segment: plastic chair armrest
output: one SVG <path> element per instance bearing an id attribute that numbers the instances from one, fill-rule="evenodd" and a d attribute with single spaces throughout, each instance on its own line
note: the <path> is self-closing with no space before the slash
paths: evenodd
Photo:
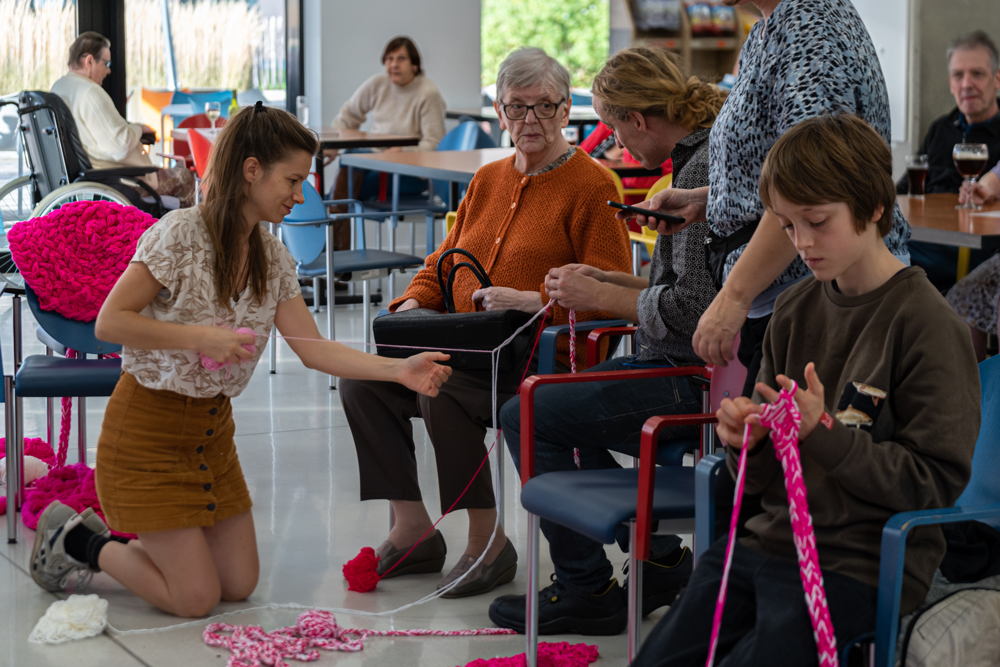
<path id="1" fill-rule="evenodd" d="M 681 415 L 661 415 L 648 418 L 643 426 L 640 441 L 640 455 L 638 467 L 638 483 L 636 507 L 636 557 L 641 560 L 649 559 L 650 535 L 652 527 L 652 505 L 655 483 L 656 454 L 660 441 L 660 433 L 664 428 L 713 423 L 717 421 L 714 414 L 685 414 Z"/>
<path id="2" fill-rule="evenodd" d="M 566 373 L 560 374 L 531 375 L 521 383 L 519 391 L 520 399 L 520 449 L 521 453 L 520 472 L 522 486 L 534 475 L 534 394 L 541 385 L 635 379 L 682 376 L 704 376 L 708 372 L 705 367 L 697 366 L 669 367 L 607 371 L 597 371 L 573 374 Z"/>
<path id="3" fill-rule="evenodd" d="M 569 335 L 570 328 L 568 324 L 547 326 L 541 333 L 538 350 L 538 374 L 555 373 L 556 347 L 559 336 Z M 621 320 L 592 320 L 594 321 L 576 322 L 576 332 L 588 332 L 598 328 L 625 326 L 628 322 Z M 595 359 L 595 356 L 590 356 L 590 348 L 588 343 L 587 351 L 588 359 Z"/>
<path id="4" fill-rule="evenodd" d="M 719 469 L 725 465 L 725 454 L 711 454 L 703 457 L 695 466 L 695 537 L 694 541 L 696 561 L 715 540 L 716 526 L 715 488 Z"/>
<path id="5" fill-rule="evenodd" d="M 889 518 L 882 531 L 876 626 L 876 665 L 894 665 L 899 624 L 906 541 L 913 528 L 972 520 L 993 519 L 1000 517 L 1000 504 L 979 506 L 943 508 L 912 511 L 898 513 Z"/>
<path id="6" fill-rule="evenodd" d="M 120 167 L 105 169 L 94 169 L 85 171 L 82 176 L 83 180 L 104 180 L 125 177 L 133 178 L 156 172 L 158 168 L 154 167 L 130 166 L 132 167 Z"/>
<path id="7" fill-rule="evenodd" d="M 587 339 L 587 357 L 588 361 L 597 359 L 600 352 L 600 343 L 606 336 L 621 336 L 634 335 L 638 328 L 637 326 L 609 326 L 605 327 L 597 328 L 589 332 Z"/>

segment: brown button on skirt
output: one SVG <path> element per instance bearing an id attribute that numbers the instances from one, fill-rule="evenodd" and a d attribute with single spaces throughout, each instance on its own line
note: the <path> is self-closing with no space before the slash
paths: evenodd
<path id="1" fill-rule="evenodd" d="M 191 398 L 171 391 L 147 389 L 128 373 L 123 373 L 107 405 L 97 449 L 95 480 L 99 499 L 111 527 L 121 532 L 138 533 L 192 527 L 207 527 L 229 517 L 248 511 L 252 504 L 236 451 L 234 437 L 235 429 L 229 397 L 221 395 L 210 398 Z"/>

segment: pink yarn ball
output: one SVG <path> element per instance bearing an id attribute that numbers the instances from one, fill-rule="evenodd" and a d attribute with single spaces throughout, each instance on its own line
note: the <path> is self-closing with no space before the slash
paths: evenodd
<path id="1" fill-rule="evenodd" d="M 200 354 L 200 363 L 206 370 L 214 371 L 218 370 L 228 365 L 228 363 L 218 362 L 204 354 Z M 256 343 L 247 343 L 242 345 L 243 348 L 252 354 L 256 354 L 257 348 Z M 252 329 L 245 327 L 235 329 L 236 333 L 256 336 L 256 334 Z"/>

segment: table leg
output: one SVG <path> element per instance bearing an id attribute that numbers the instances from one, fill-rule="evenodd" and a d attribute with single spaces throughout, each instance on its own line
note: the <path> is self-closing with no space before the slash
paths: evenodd
<path id="1" fill-rule="evenodd" d="M 968 274 L 970 261 L 971 251 L 969 247 L 959 247 L 958 250 L 957 256 L 956 279 L 959 280 L 963 278 Z"/>
<path id="2" fill-rule="evenodd" d="M 325 170 L 323 153 L 321 149 L 320 151 L 314 158 L 314 167 L 316 174 L 316 188 L 321 198 L 326 198 L 327 194 L 325 188 Z"/>
<path id="3" fill-rule="evenodd" d="M 326 299 L 328 326 L 328 338 L 335 341 L 334 305 L 335 303 L 334 264 L 333 256 L 334 240 L 334 225 L 329 223 L 326 226 Z M 331 375 L 329 378 L 329 385 L 331 389 L 336 389 L 336 377 Z"/>

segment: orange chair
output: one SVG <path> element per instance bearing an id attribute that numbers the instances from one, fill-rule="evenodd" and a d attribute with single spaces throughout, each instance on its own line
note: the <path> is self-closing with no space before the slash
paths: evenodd
<path id="1" fill-rule="evenodd" d="M 196 191 L 195 193 L 196 203 L 200 202 L 201 188 L 201 181 L 204 177 L 207 167 L 212 149 L 212 142 L 196 129 L 192 128 L 188 133 L 188 142 L 190 146 L 193 163 L 193 167 L 196 177 Z"/>
<path id="2" fill-rule="evenodd" d="M 188 168 L 193 168 L 193 160 L 191 156 L 191 149 L 188 141 L 178 139 L 174 139 L 172 146 L 172 157 L 176 159 L 183 158 Z M 204 113 L 200 113 L 188 117 L 179 123 L 177 127 L 185 129 L 198 128 L 211 128 L 211 122 Z M 221 128 L 226 124 L 227 118 L 220 117 L 216 122 L 216 127 Z"/>

